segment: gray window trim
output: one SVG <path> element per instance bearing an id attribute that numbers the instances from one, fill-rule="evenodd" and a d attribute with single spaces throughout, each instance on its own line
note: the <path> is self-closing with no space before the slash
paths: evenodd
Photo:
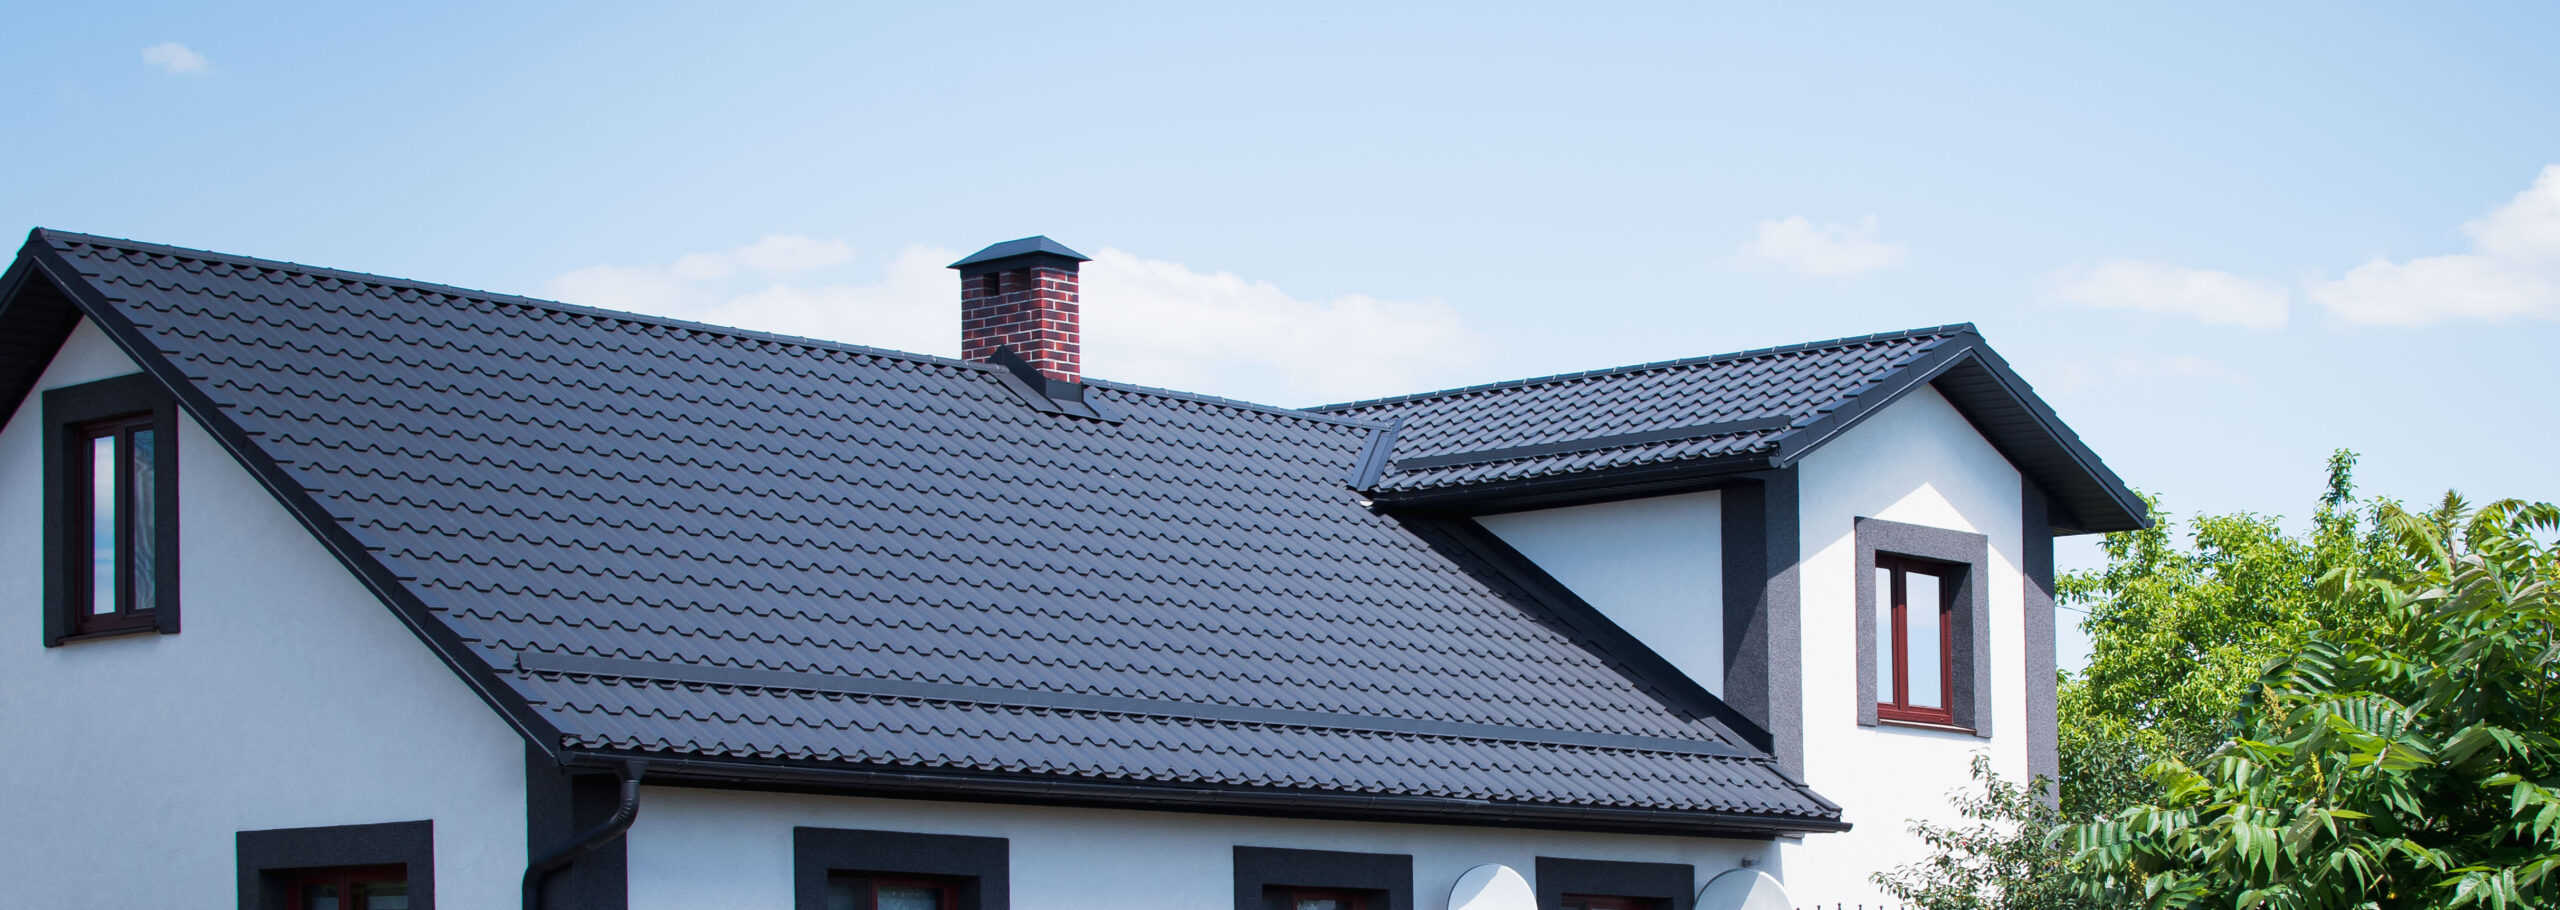
<path id="1" fill-rule="evenodd" d="M 825 910 L 828 876 L 838 871 L 888 875 L 910 875 L 951 879 L 959 884 L 956 904 L 962 910 L 1009 910 L 1009 840 L 1002 838 L 873 830 L 794 827 L 794 905 L 801 910 Z"/>
<path id="2" fill-rule="evenodd" d="M 1992 737 L 1991 670 L 1987 584 L 1989 564 L 1987 535 L 1862 517 L 1855 519 L 1856 565 L 1856 653 L 1858 723 L 1863 726 L 1879 726 L 1877 702 L 1879 685 L 1875 670 L 1876 606 L 1878 593 L 1873 579 L 1878 552 L 1960 565 L 1966 569 L 1957 587 L 1951 647 L 1955 690 L 1948 695 L 1956 724 L 1983 738 Z"/>
<path id="3" fill-rule="evenodd" d="M 1692 910 L 1697 889 L 1694 866 L 1685 864 L 1591 860 L 1538 856 L 1535 860 L 1537 906 L 1543 910 L 1561 908 L 1563 895 L 1596 895 L 1647 899 L 1663 910 Z"/>
<path id="4" fill-rule="evenodd" d="M 1380 854 L 1242 846 L 1233 847 L 1234 898 L 1236 910 L 1264 910 L 1264 889 L 1269 886 L 1291 886 L 1376 892 L 1385 895 L 1384 905 L 1376 910 L 1415 910 L 1412 858 L 1409 854 Z"/>
<path id="5" fill-rule="evenodd" d="M 234 835 L 240 910 L 282 910 L 289 904 L 282 882 L 285 872 L 317 868 L 404 864 L 412 910 L 434 910 L 433 826 L 431 820 L 371 824 L 241 831 Z"/>

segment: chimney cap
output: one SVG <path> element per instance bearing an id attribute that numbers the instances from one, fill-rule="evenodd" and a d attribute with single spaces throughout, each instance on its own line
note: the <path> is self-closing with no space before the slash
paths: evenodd
<path id="1" fill-rule="evenodd" d="M 1029 256 L 1054 256 L 1077 262 L 1090 261 L 1088 257 L 1042 235 L 993 244 L 952 264 L 948 268 L 970 270 L 999 261 Z"/>

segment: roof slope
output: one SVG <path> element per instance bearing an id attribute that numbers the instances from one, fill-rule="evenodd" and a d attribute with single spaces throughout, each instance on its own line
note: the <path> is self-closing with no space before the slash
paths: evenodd
<path id="1" fill-rule="evenodd" d="M 38 231 L 20 257 L 49 275 L 156 375 L 503 712 L 550 750 L 692 758 L 773 768 L 913 772 L 916 780 L 1025 779 L 1285 795 L 1309 807 L 1335 795 L 1391 815 L 1397 799 L 1433 801 L 1430 811 L 1573 819 L 1576 825 L 1703 831 L 1839 828 L 1839 809 L 1783 775 L 1732 727 L 1637 679 L 1624 660 L 1419 525 L 1374 512 L 1345 483 L 1378 430 L 1363 422 L 1103 383 L 1089 391 L 1125 420 L 1082 420 L 1026 407 L 997 368 L 80 235 Z"/>
<path id="2" fill-rule="evenodd" d="M 2026 473 L 2065 501 L 2082 522 L 2069 530 L 2122 530 L 2148 523 L 2142 504 L 1965 323 L 1319 407 L 1317 412 L 1398 424 L 1393 446 L 1365 488 L 1381 498 L 1404 501 L 1500 501 L 1527 491 L 1574 490 L 1647 482 L 1641 478 L 1683 477 L 1786 466 L 1908 390 L 1932 382 Z"/>

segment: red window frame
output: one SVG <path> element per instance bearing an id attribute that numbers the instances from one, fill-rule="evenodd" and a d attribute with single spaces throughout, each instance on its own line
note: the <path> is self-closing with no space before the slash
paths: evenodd
<path id="1" fill-rule="evenodd" d="M 287 910 L 312 910 L 306 904 L 304 893 L 310 886 L 334 884 L 339 886 L 339 910 L 364 910 L 349 903 L 357 885 L 399 883 L 405 888 L 408 883 L 406 864 L 318 868 L 291 872 L 284 879 Z"/>
<path id="2" fill-rule="evenodd" d="M 157 566 L 136 566 L 136 536 L 142 532 L 158 533 L 158 528 L 139 528 L 133 462 L 134 434 L 153 431 L 155 446 L 170 444 L 157 432 L 152 415 L 146 413 L 86 422 L 72 426 L 66 433 L 68 488 L 77 500 L 68 511 L 75 550 L 81 554 L 69 593 L 72 634 L 90 634 L 150 628 L 157 624 L 153 606 L 168 593 L 155 591 L 154 605 L 136 606 L 134 579 L 138 570 L 157 573 Z M 108 610 L 95 610 L 93 563 L 86 557 L 94 523 L 92 444 L 103 438 L 115 439 L 115 551 L 109 570 L 115 574 L 116 603 Z M 148 516 L 156 523 L 159 515 Z"/>
<path id="3" fill-rule="evenodd" d="M 1878 720 L 1953 726 L 1954 675 L 1953 606 L 1962 566 L 1879 553 L 1875 558 L 1875 568 L 1886 571 L 1890 581 L 1878 592 L 1879 622 L 1890 623 L 1891 677 L 1877 679 Z M 1938 579 L 1939 600 L 1934 617 L 1940 642 L 1937 666 L 1932 668 L 1939 676 L 1940 708 L 1923 707 L 1911 705 L 1910 675 L 1914 670 L 1909 659 L 1909 629 L 1914 617 L 1907 597 L 1907 577 L 1912 574 L 1926 574 Z M 1931 621 L 1924 615 L 1919 621 Z"/>
<path id="4" fill-rule="evenodd" d="M 1657 910 L 1659 903 L 1656 899 L 1597 895 L 1568 895 L 1561 897 L 1562 910 Z"/>

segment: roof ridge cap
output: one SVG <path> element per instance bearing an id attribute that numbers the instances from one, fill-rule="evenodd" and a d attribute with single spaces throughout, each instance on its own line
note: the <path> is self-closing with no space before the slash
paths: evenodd
<path id="1" fill-rule="evenodd" d="M 569 314 L 845 353 L 868 355 L 983 371 L 1000 368 L 986 364 L 935 355 L 646 314 L 334 268 L 307 265 L 285 261 L 38 227 L 32 232 L 50 242 L 63 240 L 181 258 L 266 268 L 285 272 L 439 294 L 493 303 L 531 307 Z"/>
<path id="2" fill-rule="evenodd" d="M 1418 393 L 1314 406 L 1305 410 L 1319 412 L 1329 412 L 1461 395 L 1479 392 L 1706 364 L 1926 335 L 1980 334 L 1974 323 L 1966 322 L 1877 333 L 1613 367 L 1506 380 Z"/>

